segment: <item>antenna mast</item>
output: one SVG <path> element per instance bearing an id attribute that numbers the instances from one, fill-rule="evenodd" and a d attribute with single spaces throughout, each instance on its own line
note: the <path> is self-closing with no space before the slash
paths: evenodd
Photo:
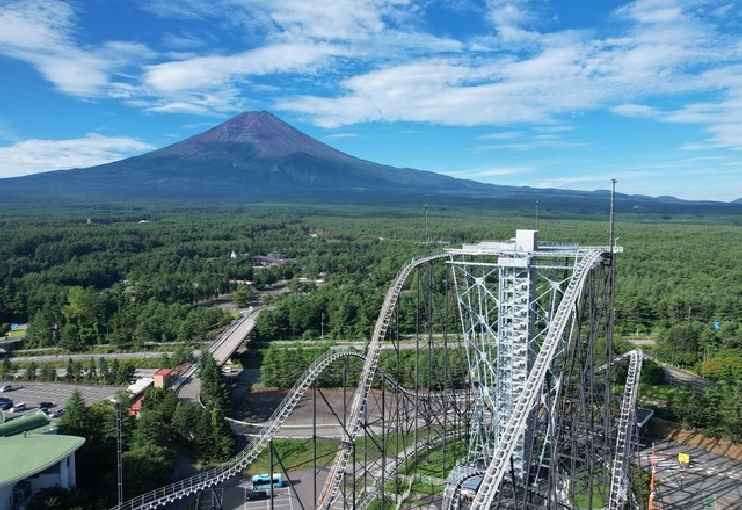
<path id="1" fill-rule="evenodd" d="M 610 253 L 612 257 L 614 253 L 614 213 L 615 191 L 616 179 L 611 178 L 611 189 L 610 208 L 609 231 L 609 241 Z"/>

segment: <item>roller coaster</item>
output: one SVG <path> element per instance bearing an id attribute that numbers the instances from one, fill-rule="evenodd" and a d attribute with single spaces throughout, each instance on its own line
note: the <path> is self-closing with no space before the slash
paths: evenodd
<path id="1" fill-rule="evenodd" d="M 320 493 L 311 504 L 318 510 L 365 509 L 375 501 L 401 509 L 423 471 L 437 493 L 441 510 L 508 508 L 622 509 L 636 503 L 641 491 L 633 489 L 629 472 L 641 350 L 615 357 L 612 344 L 615 255 L 622 250 L 616 246 L 585 248 L 572 244 L 539 243 L 536 231 L 519 230 L 510 241 L 481 243 L 413 259 L 396 276 L 386 294 L 373 331 L 363 351 L 347 348 L 330 349 L 308 368 L 246 447 L 223 465 L 138 496 L 114 508 L 128 510 L 155 509 L 237 477 L 263 452 L 324 370 L 345 363 L 354 358 L 362 361 L 355 374 L 358 381 L 341 410 L 332 409 L 342 436 Z"/>

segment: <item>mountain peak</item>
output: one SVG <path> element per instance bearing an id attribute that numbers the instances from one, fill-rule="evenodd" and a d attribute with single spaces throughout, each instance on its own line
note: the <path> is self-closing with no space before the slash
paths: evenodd
<path id="1" fill-rule="evenodd" d="M 251 145 L 257 157 L 274 157 L 283 156 L 295 153 L 304 153 L 319 157 L 347 160 L 355 159 L 314 139 L 282 121 L 269 112 L 260 111 L 258 112 L 244 112 L 205 132 L 194 136 L 178 144 L 186 148 L 201 149 L 206 145 L 217 143 L 242 143 Z"/>

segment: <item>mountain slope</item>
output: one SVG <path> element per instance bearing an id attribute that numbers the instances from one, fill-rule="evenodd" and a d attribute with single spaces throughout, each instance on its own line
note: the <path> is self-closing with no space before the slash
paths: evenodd
<path id="1" fill-rule="evenodd" d="M 6 202 L 33 199 L 104 200 L 177 200 L 260 201 L 397 204 L 433 201 L 454 205 L 530 211 L 537 200 L 544 214 L 551 209 L 578 213 L 606 211 L 609 193 L 604 190 L 589 192 L 492 185 L 454 178 L 427 171 L 396 168 L 359 159 L 341 152 L 306 135 L 267 112 L 245 112 L 199 135 L 146 154 L 90 168 L 54 171 L 23 177 L 0 179 Z M 699 207 L 739 209 L 739 205 L 683 201 L 668 197 L 664 199 L 617 194 L 617 209 L 647 212 L 666 212 L 697 211 Z"/>
<path id="2" fill-rule="evenodd" d="M 31 176 L 2 180 L 7 189 L 34 189 L 37 194 L 68 197 L 121 198 L 165 197 L 187 199 L 203 197 L 233 198 L 250 194 L 326 194 L 367 191 L 377 193 L 381 192 L 432 193 L 468 192 L 491 193 L 492 186 L 444 176 L 431 172 L 396 168 L 361 160 L 338 151 L 304 134 L 266 112 L 249 112 L 241 114 L 214 128 L 167 147 L 142 155 L 90 168 L 48 172 Z"/>

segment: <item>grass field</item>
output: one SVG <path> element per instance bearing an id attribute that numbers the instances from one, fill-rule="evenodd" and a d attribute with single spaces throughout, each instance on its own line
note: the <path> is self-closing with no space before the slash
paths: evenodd
<path id="1" fill-rule="evenodd" d="M 312 439 L 273 439 L 273 472 L 280 472 L 282 465 L 288 472 L 312 469 L 313 465 L 314 446 Z M 324 467 L 330 466 L 338 449 L 338 443 L 334 441 L 322 440 L 317 439 L 317 467 Z M 266 473 L 270 471 L 270 450 L 266 449 L 248 468 L 248 474 Z"/>

